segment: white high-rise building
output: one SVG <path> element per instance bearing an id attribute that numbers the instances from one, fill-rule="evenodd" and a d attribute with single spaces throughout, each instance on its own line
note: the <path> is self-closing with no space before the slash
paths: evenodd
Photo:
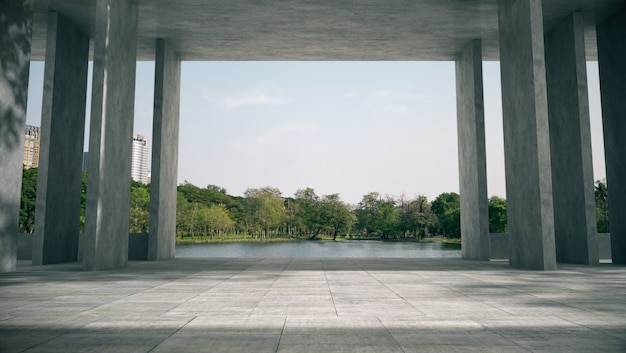
<path id="1" fill-rule="evenodd" d="M 132 153 L 132 159 L 131 176 L 133 180 L 146 184 L 149 183 L 149 169 L 148 171 L 149 164 L 149 160 L 148 156 L 149 154 L 147 138 L 143 135 L 133 134 Z"/>
<path id="2" fill-rule="evenodd" d="M 40 139 L 41 138 L 40 127 L 28 125 L 25 126 L 24 145 L 23 164 L 26 169 L 31 168 L 37 168 L 39 159 Z"/>

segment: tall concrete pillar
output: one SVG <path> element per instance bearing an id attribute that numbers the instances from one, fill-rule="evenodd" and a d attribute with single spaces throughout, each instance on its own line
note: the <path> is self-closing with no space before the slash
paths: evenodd
<path id="1" fill-rule="evenodd" d="M 131 167 L 131 152 L 133 125 L 137 42 L 137 3 L 132 0 L 96 0 L 94 51 L 90 130 L 88 176 L 84 253 L 82 259 L 84 269 L 95 270 L 124 266 L 128 258 L 128 243 Z"/>
<path id="2" fill-rule="evenodd" d="M 595 236 L 597 232 L 596 219 L 590 125 L 584 35 L 584 25 L 582 13 L 578 12 L 570 15 L 549 33 L 545 37 L 546 76 L 547 84 L 550 135 L 555 235 L 557 261 L 581 264 L 597 264 L 600 260 Z"/>
<path id="3" fill-rule="evenodd" d="M 499 31 L 503 116 L 508 223 L 511 248 L 510 255 L 510 264 L 514 267 L 545 270 L 556 269 L 556 263 L 549 130 L 545 67 L 542 5 L 541 0 L 499 0 Z"/>
<path id="4" fill-rule="evenodd" d="M 609 197 L 609 211 L 612 257 L 613 263 L 626 264 L 626 210 L 626 97 L 624 93 L 626 89 L 626 7 L 622 7 L 618 12 L 597 27 L 598 60 L 599 65 L 602 111 L 608 193 Z"/>
<path id="5" fill-rule="evenodd" d="M 460 186 L 462 249 L 462 258 L 480 260 L 490 260 L 487 186 L 483 86 L 482 63 L 482 48 L 481 41 L 477 39 L 472 41 L 456 59 L 456 88 Z"/>
<path id="6" fill-rule="evenodd" d="M 180 61 L 167 42 L 162 39 L 156 39 L 154 108 L 151 186 L 148 260 L 159 260 L 175 258 L 175 251 L 176 219 L 178 143 L 179 127 L 180 77 Z"/>
<path id="7" fill-rule="evenodd" d="M 0 179 L 0 272 L 15 271 L 17 258 L 17 241 L 20 209 L 21 187 L 23 164 L 23 151 L 27 104 L 33 13 L 33 0 L 7 0 L 0 3 Z"/>
<path id="8" fill-rule="evenodd" d="M 42 111 L 40 153 L 37 192 L 35 235 L 33 243 L 32 263 L 36 265 L 76 261 L 78 252 L 82 171 L 82 161 L 85 121 L 86 94 L 89 51 L 89 38 L 64 17 L 55 12 L 50 12 L 48 16 L 47 38 Z"/>

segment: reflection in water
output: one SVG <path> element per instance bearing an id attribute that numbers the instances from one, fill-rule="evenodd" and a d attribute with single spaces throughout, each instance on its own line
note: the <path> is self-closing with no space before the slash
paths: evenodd
<path id="1" fill-rule="evenodd" d="M 303 241 L 268 243 L 221 243 L 182 245 L 176 245 L 176 257 L 181 258 L 223 257 L 232 258 L 246 257 L 251 258 L 461 258 L 461 250 L 459 245 L 438 243 L 398 242 L 389 242 L 370 240 L 361 240 L 357 241 Z"/>

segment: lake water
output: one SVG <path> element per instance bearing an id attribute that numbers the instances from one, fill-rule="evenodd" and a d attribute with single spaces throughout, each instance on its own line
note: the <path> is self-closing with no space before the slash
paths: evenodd
<path id="1" fill-rule="evenodd" d="M 205 257 L 214 258 L 461 258 L 461 250 L 459 245 L 438 243 L 398 242 L 369 240 L 356 240 L 352 241 L 304 241 L 261 243 L 220 243 L 181 245 L 176 246 L 176 258 L 201 258 Z"/>

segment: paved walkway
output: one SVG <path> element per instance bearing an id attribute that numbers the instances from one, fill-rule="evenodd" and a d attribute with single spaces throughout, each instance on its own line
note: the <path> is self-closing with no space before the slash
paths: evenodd
<path id="1" fill-rule="evenodd" d="M 180 259 L 166 262 L 131 262 L 127 268 L 97 272 L 83 272 L 77 264 L 32 267 L 26 263 L 18 264 L 18 272 L 0 275 L 0 352 L 370 352 L 626 352 L 626 267 L 602 265 L 596 267 L 561 265 L 559 271 L 545 272 L 513 270 L 505 263 L 474 262 L 452 259 Z"/>

